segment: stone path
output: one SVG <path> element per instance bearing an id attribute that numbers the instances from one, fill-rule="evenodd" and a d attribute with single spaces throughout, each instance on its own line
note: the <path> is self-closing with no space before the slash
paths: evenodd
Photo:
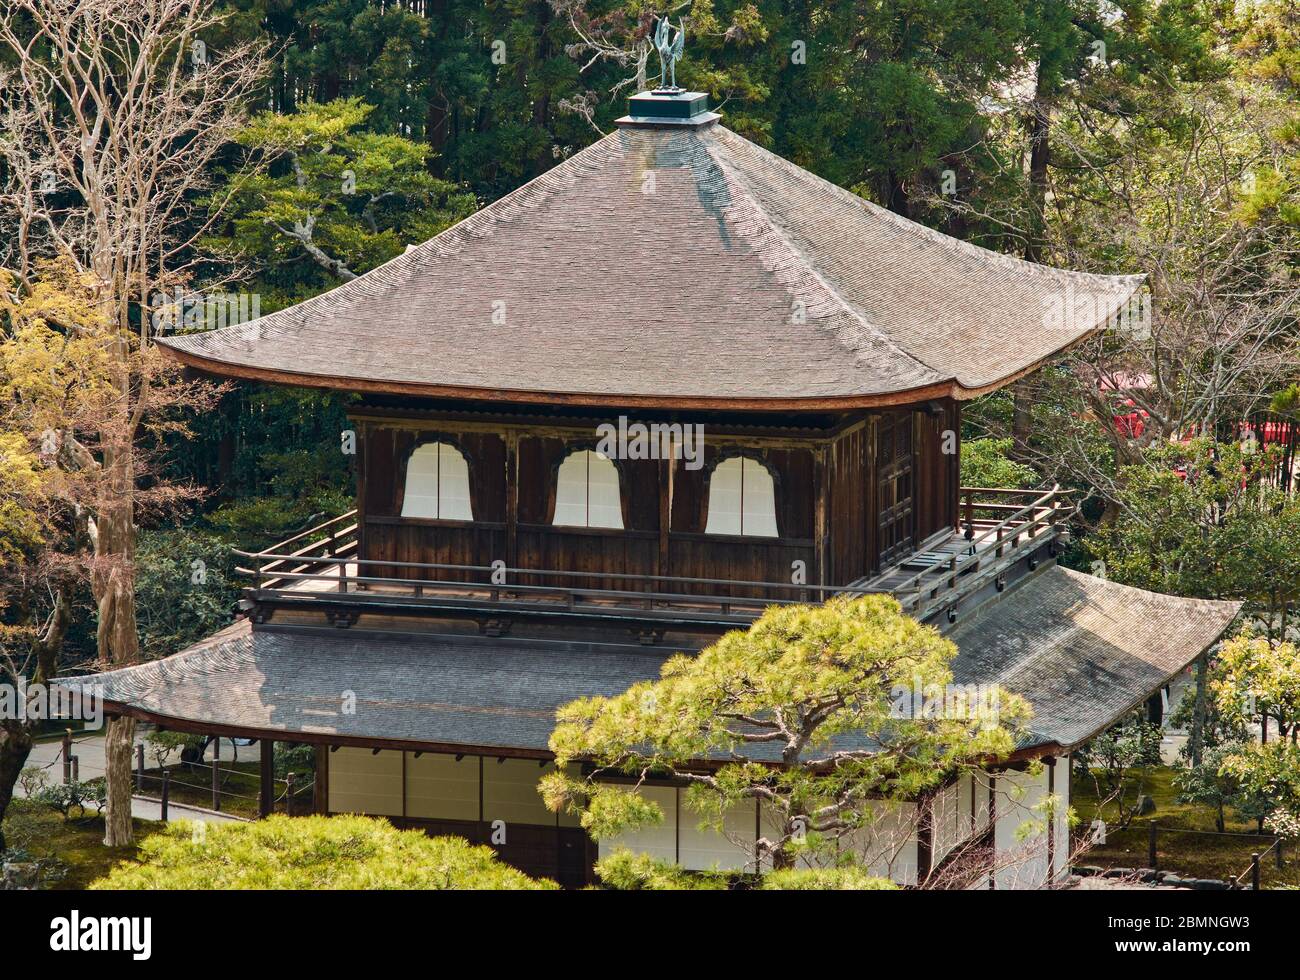
<path id="1" fill-rule="evenodd" d="M 103 734 L 74 736 L 73 754 L 77 757 L 79 777 L 85 781 L 103 775 L 105 762 Z M 61 781 L 63 772 L 62 740 L 37 743 L 29 756 L 28 765 L 45 767 L 51 782 Z M 169 818 L 219 822 L 244 822 L 244 818 L 189 805 L 169 801 Z M 219 744 L 220 760 L 224 762 L 236 760 L 247 761 L 256 757 L 256 747 L 234 745 L 227 739 L 220 739 Z M 157 800 L 137 796 L 133 798 L 133 817 L 156 821 L 161 819 L 161 806 Z M 144 733 L 137 731 L 136 744 L 146 744 L 146 756 L 149 765 L 154 763 L 154 757 L 148 744 L 144 742 Z M 213 751 L 211 745 L 205 754 L 206 759 L 211 760 Z M 15 794 L 23 796 L 21 786 L 15 786 Z"/>

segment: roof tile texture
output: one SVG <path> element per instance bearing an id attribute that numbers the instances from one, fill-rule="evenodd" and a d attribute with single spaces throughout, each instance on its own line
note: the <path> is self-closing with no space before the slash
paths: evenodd
<path id="1" fill-rule="evenodd" d="M 577 697 L 618 694 L 637 681 L 657 678 L 668 652 L 628 648 L 585 648 L 568 645 L 385 638 L 357 629 L 320 634 L 252 630 L 246 620 L 172 657 L 63 684 L 102 683 L 106 699 L 170 718 L 243 729 L 311 733 L 420 743 L 545 750 L 557 707 Z M 1026 745 L 1057 744 L 1069 748 L 1109 725 L 1197 657 L 1231 622 L 1240 604 L 1171 597 L 1119 585 L 1054 566 L 1007 593 L 997 604 L 950 635 L 960 649 L 952 667 L 957 684 L 998 684 L 1027 698 L 1035 713 Z M 356 713 L 342 711 L 345 691 L 356 693 Z M 846 735 L 836 747 L 861 746 L 865 742 Z"/>
<path id="2" fill-rule="evenodd" d="M 1048 269 L 957 241 L 885 211 L 713 124 L 697 128 L 622 128 L 435 238 L 347 284 L 249 324 L 163 339 L 164 346 L 211 370 L 250 368 L 313 379 L 354 379 L 408 390 L 465 389 L 521 399 L 529 394 L 646 398 L 752 399 L 871 398 L 941 385 L 978 390 L 1021 372 L 1087 334 L 1137 288 L 1141 277 L 1101 277 Z M 1098 316 L 1079 319 L 1066 328 L 1045 327 L 1046 296 L 1069 292 L 1095 296 Z"/>

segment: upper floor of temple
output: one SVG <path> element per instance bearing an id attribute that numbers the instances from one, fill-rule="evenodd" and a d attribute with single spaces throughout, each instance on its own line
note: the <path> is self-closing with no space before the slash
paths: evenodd
<path id="1" fill-rule="evenodd" d="M 877 207 L 726 130 L 697 93 L 639 95 L 615 132 L 435 238 L 324 295 L 244 324 L 159 341 L 172 356 L 206 373 L 362 393 L 352 415 L 358 454 L 357 511 L 275 550 L 249 557 L 257 615 L 270 615 L 310 591 L 340 624 L 376 620 L 376 605 L 471 614 L 489 631 L 526 618 L 591 625 L 618 615 L 652 641 L 681 623 L 713 628 L 744 620 L 765 602 L 819 599 L 843 589 L 896 591 L 919 616 L 955 615 L 951 594 L 1030 544 L 1046 547 L 1068 506 L 1057 494 L 961 489 L 958 477 L 961 402 L 1012 381 L 1110 322 L 1139 286 L 1141 277 L 1103 277 L 1043 267 L 955 240 Z"/>

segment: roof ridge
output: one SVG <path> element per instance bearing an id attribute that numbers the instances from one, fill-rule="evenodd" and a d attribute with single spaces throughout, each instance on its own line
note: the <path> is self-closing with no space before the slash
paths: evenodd
<path id="1" fill-rule="evenodd" d="M 903 360 L 917 365 L 931 375 L 931 382 L 954 380 L 952 378 L 898 345 L 891 337 L 869 320 L 860 308 L 845 297 L 839 287 L 831 283 L 802 250 L 798 248 L 780 224 L 762 204 L 742 175 L 726 160 L 724 155 L 713 150 L 705 136 L 721 131 L 735 136 L 719 124 L 694 135 L 705 153 L 724 175 L 729 185 L 738 189 L 749 203 L 755 216 L 765 224 L 765 230 L 756 232 L 751 226 L 752 222 L 727 213 L 734 208 L 734 204 L 720 209 L 730 225 L 754 247 L 765 267 L 770 265 L 763 260 L 761 247 L 757 243 L 765 238 L 776 242 L 793 258 L 804 274 L 873 340 L 886 346 Z M 801 284 L 789 273 L 790 265 L 771 263 L 769 271 L 798 299 Z M 858 364 L 870 358 L 870 352 L 845 342 L 843 328 L 830 324 L 827 329 Z M 812 322 L 814 304 L 808 304 L 807 314 Z"/>
<path id="2" fill-rule="evenodd" d="M 810 180 L 835 196 L 864 210 L 874 218 L 882 219 L 909 233 L 963 255 L 990 264 L 1003 265 L 1038 277 L 1101 281 L 1114 284 L 1145 281 L 1146 274 L 1102 274 L 1067 269 L 1027 260 L 1009 253 L 999 252 L 947 234 L 885 208 L 772 152 L 725 127 L 719 125 L 716 129 L 761 155 L 765 161 L 802 180 Z"/>

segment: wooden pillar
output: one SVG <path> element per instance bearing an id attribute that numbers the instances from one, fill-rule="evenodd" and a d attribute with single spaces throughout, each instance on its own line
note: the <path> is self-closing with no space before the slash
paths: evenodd
<path id="1" fill-rule="evenodd" d="M 932 870 L 933 858 L 933 837 L 935 797 L 929 793 L 917 799 L 918 813 L 917 840 L 917 885 L 922 885 Z"/>
<path id="2" fill-rule="evenodd" d="M 879 417 L 873 414 L 868 420 L 866 437 L 866 464 L 863 471 L 863 504 L 866 516 L 865 525 L 866 543 L 865 564 L 869 574 L 875 574 L 879 569 L 879 502 L 878 479 L 879 453 L 878 441 L 879 437 Z"/>
<path id="3" fill-rule="evenodd" d="M 361 563 L 362 556 L 367 554 L 366 525 L 366 518 L 369 508 L 365 493 L 368 449 L 370 442 L 370 424 L 363 421 L 355 422 L 358 443 L 356 447 L 356 519 L 356 575 L 361 578 L 367 574 Z M 346 563 L 339 565 L 341 578 L 346 571 Z M 340 583 L 343 587 L 340 591 L 346 591 L 346 583 Z"/>
<path id="4" fill-rule="evenodd" d="M 955 437 L 955 451 L 947 462 L 947 485 L 949 492 L 945 503 L 946 507 L 951 507 L 950 515 L 955 526 L 957 519 L 957 505 L 961 490 L 960 469 L 961 439 L 961 402 L 950 402 L 946 417 L 949 421 Z"/>
<path id="5" fill-rule="evenodd" d="M 220 736 L 214 736 L 212 744 L 213 750 L 211 772 L 212 809 L 220 812 L 220 761 L 219 757 L 220 743 Z"/>
<path id="6" fill-rule="evenodd" d="M 828 500 L 829 490 L 828 467 L 828 446 L 822 445 L 817 448 L 814 458 L 814 488 L 815 496 L 814 533 L 814 557 L 818 585 L 824 586 L 829 584 L 828 550 L 827 546 L 828 532 Z M 830 597 L 826 591 L 819 591 L 811 596 L 814 602 L 824 601 Z"/>
<path id="7" fill-rule="evenodd" d="M 316 745 L 315 750 L 316 773 L 313 794 L 313 809 L 315 813 L 322 814 L 328 813 L 328 774 L 330 750 L 326 745 Z"/>
<path id="8" fill-rule="evenodd" d="M 263 737 L 259 740 L 260 756 L 260 781 L 259 804 L 259 817 L 264 818 L 272 814 L 275 795 L 274 770 L 274 741 Z"/>
<path id="9" fill-rule="evenodd" d="M 659 540 L 655 574 L 663 576 L 671 575 L 670 555 L 671 505 L 672 498 L 673 474 L 675 466 L 674 456 L 676 451 L 675 443 L 669 454 L 669 459 L 661 460 L 659 464 Z M 660 581 L 653 586 L 655 591 L 673 591 Z"/>
<path id="10" fill-rule="evenodd" d="M 508 568 L 515 568 L 518 564 L 518 546 L 517 539 L 518 517 L 519 469 L 519 434 L 511 429 L 506 435 L 506 550 L 505 560 Z M 535 580 L 525 580 L 525 584 L 540 584 Z"/>

